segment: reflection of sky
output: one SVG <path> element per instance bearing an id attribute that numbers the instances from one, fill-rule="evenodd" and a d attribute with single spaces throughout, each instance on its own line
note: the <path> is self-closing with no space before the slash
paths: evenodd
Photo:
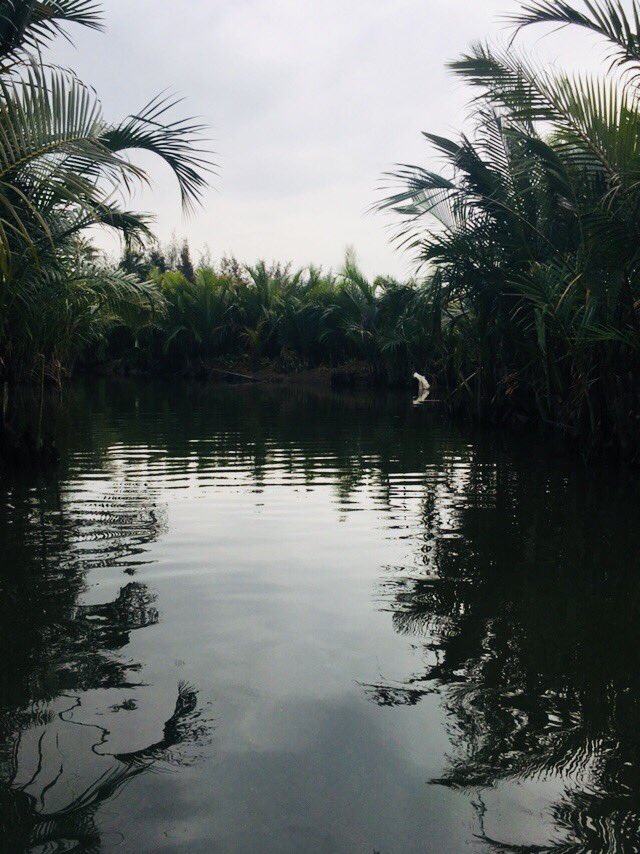
<path id="1" fill-rule="evenodd" d="M 189 851 L 263 851 L 356 852 L 387 851 L 420 852 L 461 851 L 469 836 L 471 812 L 460 795 L 425 785 L 425 766 L 414 754 L 412 739 L 419 745 L 437 718 L 425 708 L 404 731 L 402 738 L 398 738 L 399 727 L 353 694 L 330 700 L 288 700 L 285 709 L 263 708 L 258 730 L 267 725 L 269 743 L 261 746 L 246 742 L 241 749 L 220 749 L 212 764 L 198 766 L 191 778 L 181 774 L 178 779 L 143 780 L 135 795 L 130 789 L 131 806 L 139 833 L 161 842 L 165 828 L 176 845 L 189 843 Z M 158 823 L 158 814 L 166 818 Z"/>
<path id="2" fill-rule="evenodd" d="M 207 714 L 216 720 L 211 742 L 194 748 L 199 760 L 179 773 L 146 775 L 128 784 L 126 792 L 100 810 L 98 818 L 106 845 L 126 826 L 137 828 L 118 850 L 155 851 L 159 845 L 191 845 L 190 850 L 211 851 L 212 840 L 231 850 L 423 850 L 425 836 L 439 841 L 435 850 L 455 850 L 468 834 L 472 814 L 465 799 L 427 785 L 427 780 L 441 772 L 446 741 L 441 710 L 435 697 L 411 712 L 380 709 L 366 700 L 360 683 L 378 680 L 382 672 L 399 672 L 419 666 L 420 653 L 395 634 L 388 614 L 377 610 L 374 580 L 386 564 L 411 559 L 412 544 L 388 534 L 385 515 L 365 491 L 346 512 L 330 485 L 298 490 L 279 485 L 265 486 L 259 495 L 241 481 L 231 490 L 222 476 L 221 485 L 175 491 L 154 485 L 158 502 L 167 506 L 166 530 L 157 542 L 147 544 L 135 578 L 157 593 L 160 623 L 131 633 L 129 644 L 116 655 L 144 666 L 131 677 L 141 688 L 81 692 L 82 706 L 48 729 L 44 752 L 50 767 L 38 782 L 54 775 L 56 756 L 65 757 L 65 774 L 46 804 L 52 810 L 110 765 L 97 754 L 135 751 L 158 739 L 164 721 L 170 716 L 179 679 L 196 686 Z M 84 604 L 114 601 L 123 583 L 122 564 L 111 561 L 88 572 Z M 101 497 L 78 481 L 86 507 L 112 506 L 114 495 L 129 494 L 132 511 L 142 494 L 129 482 L 127 490 L 113 488 Z M 35 729 L 22 751 L 33 756 L 40 732 Z M 113 706 L 135 697 L 137 709 L 114 711 Z M 79 511 L 73 482 L 65 490 L 69 504 Z M 414 520 L 417 509 L 403 501 L 403 512 Z M 103 536 L 97 536 L 93 546 L 103 549 Z M 99 748 L 103 727 L 110 731 Z M 91 553 L 90 538 L 82 546 Z"/>
<path id="3" fill-rule="evenodd" d="M 269 487 L 258 497 L 240 490 L 233 494 L 224 488 L 191 498 L 179 498 L 170 508 L 169 534 L 155 549 L 157 561 L 144 575 L 163 603 L 162 621 L 155 631 L 133 637 L 130 653 L 145 662 L 145 677 L 155 684 L 173 677 L 165 664 L 176 659 L 184 661 L 176 670 L 213 698 L 216 728 L 209 761 L 197 765 L 165 793 L 142 781 L 143 821 L 151 833 L 160 833 L 150 800 L 170 795 L 178 822 L 195 850 L 205 850 L 211 838 L 231 850 L 413 850 L 423 850 L 424 835 L 438 825 L 441 845 L 459 833 L 456 798 L 427 786 L 425 781 L 438 772 L 443 747 L 442 716 L 436 702 L 428 703 L 412 716 L 381 710 L 366 701 L 358 682 L 378 679 L 382 671 L 402 671 L 416 655 L 394 633 L 388 616 L 373 608 L 371 578 L 384 562 L 407 554 L 407 545 L 384 536 L 384 519 L 370 508 L 343 516 L 340 525 L 329 487 L 293 494 L 279 487 Z M 450 822 L 437 820 L 436 804 L 450 812 Z M 187 823 L 179 821 L 182 810 L 191 816 Z"/>
<path id="4" fill-rule="evenodd" d="M 47 520 L 48 530 L 63 519 L 69 533 L 61 548 L 65 566 L 87 572 L 73 629 L 85 614 L 94 627 L 105 617 L 97 605 L 117 602 L 126 583 L 144 584 L 160 614 L 158 623 L 122 631 L 113 649 L 91 650 L 124 666 L 125 688 L 101 688 L 85 666 L 81 685 L 69 674 L 69 690 L 50 705 L 53 721 L 26 731 L 20 746 L 20 786 L 30 782 L 44 730 L 42 774 L 25 790 L 38 796 L 64 763 L 64 773 L 42 801 L 48 811 L 61 807 L 119 761 L 113 754 L 131 754 L 159 741 L 176 702 L 176 687 L 182 680 L 197 689 L 203 720 L 214 722 L 207 737 L 182 744 L 100 807 L 97 818 L 105 850 L 140 851 L 435 851 L 481 850 L 477 832 L 508 842 L 546 843 L 555 836 L 550 808 L 576 780 L 569 774 L 501 782 L 481 795 L 428 784 L 446 773 L 456 749 L 455 715 L 467 708 L 425 673 L 439 661 L 450 615 L 418 613 L 417 620 L 397 621 L 417 579 L 438 581 L 437 553 L 464 547 L 462 536 L 469 533 L 469 572 L 476 559 L 491 560 L 495 543 L 473 538 L 479 509 L 494 518 L 498 477 L 512 474 L 487 448 L 433 424 L 426 410 L 414 411 L 409 400 L 374 419 L 369 409 L 312 410 L 296 424 L 296 409 L 288 392 L 256 402 L 238 390 L 212 391 L 212 406 L 201 411 L 179 403 L 159 418 L 153 403 L 145 404 L 135 422 L 118 415 L 123 441 L 115 441 L 110 421 L 96 419 L 94 442 L 107 451 L 88 454 L 80 442 L 60 483 L 62 509 Z M 414 706 L 381 707 L 372 702 L 370 687 L 378 685 L 432 690 Z M 492 653 L 471 643 L 463 644 L 459 667 L 473 703 L 473 673 L 466 673 L 464 655 Z M 492 693 L 491 672 L 479 692 Z M 490 640 L 490 619 L 478 636 Z M 78 697 L 82 704 L 56 717 Z M 100 646 L 99 634 L 86 636 Z"/>
<path id="5" fill-rule="evenodd" d="M 121 797 L 99 813 L 106 840 L 121 827 L 123 811 L 137 829 L 134 837 L 125 837 L 124 850 L 153 850 L 165 838 L 206 852 L 213 839 L 224 850 L 457 851 L 474 836 L 475 817 L 468 797 L 427 783 L 442 773 L 448 747 L 444 715 L 436 694 L 413 708 L 381 709 L 368 701 L 362 687 L 392 674 L 419 673 L 425 652 L 395 632 L 377 583 L 388 567 L 419 568 L 423 560 L 420 537 L 422 504 L 427 490 L 436 490 L 440 528 L 455 529 L 456 496 L 466 482 L 467 469 L 461 457 L 453 457 L 447 473 L 392 474 L 385 485 L 386 506 L 366 479 L 345 504 L 334 487 L 339 473 L 329 466 L 312 488 L 305 486 L 298 467 L 283 471 L 276 454 L 259 493 L 244 465 L 230 465 L 195 474 L 174 463 L 166 480 L 159 470 L 160 456 L 118 451 L 128 457 L 128 495 L 140 499 L 135 481 L 148 482 L 151 464 L 156 502 L 167 507 L 166 527 L 158 541 L 148 544 L 135 576 L 158 595 L 159 625 L 132 632 L 123 657 L 145 665 L 135 678 L 146 687 L 118 692 L 89 692 L 76 716 L 84 723 L 109 727 L 106 752 L 134 751 L 155 740 L 174 703 L 175 685 L 181 678 L 196 686 L 216 725 L 210 744 L 196 747 L 200 760 L 176 774 L 140 777 L 127 786 L 126 804 Z M 122 565 L 116 564 L 90 572 L 84 602 L 113 601 L 122 585 Z M 128 697 L 135 697 L 138 709 L 113 713 L 110 708 Z M 181 467 L 182 489 L 174 490 L 176 469 Z"/>

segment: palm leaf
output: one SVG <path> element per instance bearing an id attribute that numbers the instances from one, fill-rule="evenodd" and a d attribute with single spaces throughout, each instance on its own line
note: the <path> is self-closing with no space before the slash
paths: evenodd
<path id="1" fill-rule="evenodd" d="M 626 12 L 620 0 L 584 0 L 585 12 L 581 11 L 566 0 L 535 0 L 523 4 L 521 11 L 508 17 L 518 29 L 538 23 L 555 23 L 561 25 L 575 25 L 603 36 L 616 47 L 614 61 L 618 64 L 640 61 L 640 3 L 636 0 L 632 0 L 630 14 Z"/>
<path id="2" fill-rule="evenodd" d="M 95 29 L 102 29 L 101 4 L 95 0 L 3 0 L 0 9 L 0 62 L 5 68 L 28 50 L 40 49 L 55 36 L 65 33 L 64 25 L 72 23 Z"/>
<path id="3" fill-rule="evenodd" d="M 161 95 L 154 99 L 138 114 L 129 116 L 124 122 L 104 130 L 100 137 L 101 144 L 110 151 L 117 154 L 134 149 L 148 151 L 158 156 L 170 166 L 179 183 L 183 206 L 190 211 L 198 203 L 207 184 L 206 176 L 212 168 L 207 152 L 199 148 L 200 140 L 204 126 L 192 119 L 169 120 L 166 116 L 180 101 Z"/>

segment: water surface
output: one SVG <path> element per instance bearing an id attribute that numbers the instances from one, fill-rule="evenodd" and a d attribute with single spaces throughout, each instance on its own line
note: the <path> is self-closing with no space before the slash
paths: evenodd
<path id="1" fill-rule="evenodd" d="M 640 851 L 640 534 L 636 477 L 585 465 L 536 438 L 473 431 L 450 423 L 429 405 L 414 410 L 406 397 L 339 396 L 308 390 L 112 382 L 69 388 L 48 416 L 64 455 L 60 468 L 47 476 L 5 476 L 0 484 L 0 835 L 8 852 L 283 852 Z"/>

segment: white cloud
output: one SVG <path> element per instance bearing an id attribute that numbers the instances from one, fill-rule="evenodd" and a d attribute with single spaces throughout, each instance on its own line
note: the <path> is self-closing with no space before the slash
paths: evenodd
<path id="1" fill-rule="evenodd" d="M 108 114 L 115 117 L 138 108 L 166 87 L 187 97 L 183 110 L 201 116 L 211 126 L 220 172 L 197 215 L 186 222 L 180 213 L 177 189 L 162 167 L 153 166 L 154 190 L 141 192 L 134 204 L 157 215 L 157 233 L 164 240 L 174 231 L 189 236 L 195 248 L 209 244 L 214 254 L 233 253 L 248 262 L 263 257 L 339 266 L 345 246 L 352 243 L 368 273 L 406 273 L 410 263 L 390 245 L 386 219 L 366 212 L 377 197 L 381 173 L 398 161 L 423 163 L 429 155 L 420 130 L 451 134 L 461 125 L 469 93 L 445 71 L 445 63 L 465 49 L 469 42 L 504 32 L 498 18 L 518 5 L 510 0 L 236 0 L 232 3 L 192 0 L 178 4 L 164 0 L 109 0 L 106 11 L 107 34 L 75 33 L 77 49 L 58 43 L 54 58 L 77 69 L 83 78 L 97 87 Z M 555 53 L 580 62 L 586 41 L 574 33 L 540 40 L 541 30 L 526 39 L 547 62 Z"/>

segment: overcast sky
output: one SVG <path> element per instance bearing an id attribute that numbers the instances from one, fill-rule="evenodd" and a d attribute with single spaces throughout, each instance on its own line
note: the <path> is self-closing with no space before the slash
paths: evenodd
<path id="1" fill-rule="evenodd" d="M 155 190 L 138 194 L 134 205 L 155 214 L 159 238 L 187 235 L 196 251 L 208 246 L 214 258 L 233 253 L 242 260 L 275 259 L 338 268 L 347 245 L 353 245 L 366 272 L 403 275 L 411 270 L 410 260 L 391 246 L 388 219 L 367 211 L 379 195 L 380 176 L 397 162 L 432 163 L 420 130 L 452 135 L 461 125 L 470 93 L 443 66 L 476 39 L 506 39 L 503 16 L 517 7 L 517 0 L 224 0 L 106 0 L 106 33 L 74 31 L 75 49 L 58 42 L 54 59 L 77 70 L 82 78 L 97 88 L 107 116 L 115 118 L 138 109 L 155 94 L 167 88 L 186 97 L 183 111 L 200 116 L 210 127 L 219 170 L 199 212 L 188 220 L 182 215 L 174 182 L 161 165 L 151 166 Z M 591 54 L 593 41 L 574 32 L 544 38 L 541 28 L 522 39 L 543 63 L 558 57 L 576 61 Z"/>

